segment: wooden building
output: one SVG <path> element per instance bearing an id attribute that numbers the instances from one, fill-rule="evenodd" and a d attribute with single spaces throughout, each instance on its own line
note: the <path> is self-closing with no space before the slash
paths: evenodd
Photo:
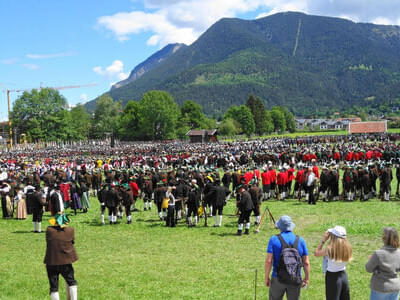
<path id="1" fill-rule="evenodd" d="M 186 137 L 187 135 L 190 139 L 190 142 L 193 143 L 201 143 L 216 142 L 217 140 L 217 129 L 207 130 L 202 129 L 204 130 L 191 130 L 186 133 Z"/>

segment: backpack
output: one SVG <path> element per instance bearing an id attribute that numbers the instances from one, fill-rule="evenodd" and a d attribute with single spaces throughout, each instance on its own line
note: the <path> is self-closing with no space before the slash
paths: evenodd
<path id="1" fill-rule="evenodd" d="M 280 282 L 285 284 L 296 285 L 300 285 L 302 282 L 301 276 L 301 272 L 302 260 L 298 251 L 299 236 L 297 236 L 293 245 L 288 245 L 284 240 L 281 235 L 281 234 L 277 235 L 280 241 L 282 246 L 282 250 L 280 256 L 280 258 L 277 270 L 277 275 Z"/>

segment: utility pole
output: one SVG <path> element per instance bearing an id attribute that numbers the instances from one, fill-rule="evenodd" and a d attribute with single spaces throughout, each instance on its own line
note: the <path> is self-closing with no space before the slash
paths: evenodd
<path id="1" fill-rule="evenodd" d="M 11 149 L 12 145 L 12 134 L 13 134 L 12 130 L 11 115 L 10 98 L 10 90 L 7 89 L 7 95 L 8 113 L 8 117 L 9 135 L 9 146 Z"/>

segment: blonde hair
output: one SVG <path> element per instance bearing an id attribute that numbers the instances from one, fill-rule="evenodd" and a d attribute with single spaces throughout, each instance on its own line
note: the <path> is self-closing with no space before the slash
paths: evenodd
<path id="1" fill-rule="evenodd" d="M 346 238 L 340 238 L 332 234 L 330 234 L 330 242 L 328 246 L 327 247 L 327 253 L 330 259 L 339 262 L 348 262 L 352 260 L 352 248 L 350 244 Z"/>
<path id="2" fill-rule="evenodd" d="M 383 230 L 383 241 L 385 245 L 395 247 L 393 248 L 397 248 L 400 246 L 399 237 L 397 232 L 396 229 L 395 229 L 391 227 L 385 227 Z"/>

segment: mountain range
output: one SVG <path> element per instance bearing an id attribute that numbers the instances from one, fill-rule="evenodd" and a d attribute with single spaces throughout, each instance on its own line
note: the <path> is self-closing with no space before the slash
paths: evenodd
<path id="1" fill-rule="evenodd" d="M 308 15 L 295 12 L 285 12 L 254 20 L 245 20 L 234 18 L 224 18 L 215 23 L 191 45 L 175 44 L 166 46 L 134 69 L 127 80 L 118 83 L 107 93 L 115 100 L 122 100 L 124 104 L 130 100 L 140 100 L 143 94 L 150 90 L 164 90 L 169 92 L 179 105 L 189 99 L 201 104 L 205 113 L 212 116 L 220 116 L 232 105 L 244 104 L 250 94 L 260 97 L 267 109 L 274 105 L 287 106 L 295 115 L 304 116 L 318 112 L 339 111 L 355 105 L 364 106 L 376 106 L 400 98 L 400 27 L 358 23 L 338 18 Z M 94 108 L 95 100 L 85 104 L 89 110 Z"/>

